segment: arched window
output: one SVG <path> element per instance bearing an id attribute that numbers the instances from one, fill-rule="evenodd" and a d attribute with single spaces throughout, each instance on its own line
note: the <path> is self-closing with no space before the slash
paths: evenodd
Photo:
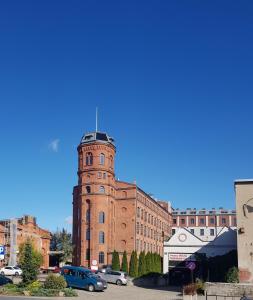
<path id="1" fill-rule="evenodd" d="M 93 164 L 93 156 L 91 152 L 87 152 L 89 153 L 86 153 L 86 165 L 88 166 Z"/>
<path id="2" fill-rule="evenodd" d="M 86 232 L 86 240 L 90 240 L 90 229 L 87 229 Z"/>
<path id="3" fill-rule="evenodd" d="M 110 159 L 110 168 L 113 168 L 113 156 L 111 154 Z"/>
<path id="4" fill-rule="evenodd" d="M 99 193 L 104 194 L 105 193 L 105 189 L 104 186 L 100 186 L 99 189 Z"/>
<path id="5" fill-rule="evenodd" d="M 104 244 L 105 240 L 104 232 L 102 231 L 100 231 L 99 234 L 99 244 Z"/>
<path id="6" fill-rule="evenodd" d="M 126 199 L 127 197 L 127 192 L 125 191 L 123 191 L 123 198 Z"/>
<path id="7" fill-rule="evenodd" d="M 104 264 L 104 252 L 99 252 L 99 264 Z"/>
<path id="8" fill-rule="evenodd" d="M 99 211 L 99 223 L 101 224 L 105 223 L 105 213 L 101 211 L 100 213 Z"/>
<path id="9" fill-rule="evenodd" d="M 99 156 L 99 164 L 104 165 L 105 163 L 105 156 L 102 152 Z"/>
<path id="10" fill-rule="evenodd" d="M 90 220 L 90 209 L 87 209 L 86 212 L 86 222 L 89 222 Z"/>
<path id="11" fill-rule="evenodd" d="M 86 186 L 86 190 L 87 194 L 90 194 L 91 192 L 91 187 L 90 186 Z"/>

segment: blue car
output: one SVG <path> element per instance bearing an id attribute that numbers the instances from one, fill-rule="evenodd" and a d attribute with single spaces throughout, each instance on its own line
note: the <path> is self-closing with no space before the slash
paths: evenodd
<path id="1" fill-rule="evenodd" d="M 64 266 L 61 270 L 61 274 L 65 279 L 67 283 L 68 287 L 86 289 L 91 292 L 96 291 L 102 291 L 107 288 L 107 284 L 105 280 L 102 279 L 98 276 L 92 272 L 90 270 L 83 267 L 69 266 Z"/>

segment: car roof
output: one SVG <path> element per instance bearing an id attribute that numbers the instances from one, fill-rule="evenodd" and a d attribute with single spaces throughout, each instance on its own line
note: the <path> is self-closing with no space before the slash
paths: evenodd
<path id="1" fill-rule="evenodd" d="M 81 271 L 87 272 L 87 271 L 91 272 L 91 270 L 83 267 L 77 266 L 63 266 L 62 269 L 69 269 Z"/>

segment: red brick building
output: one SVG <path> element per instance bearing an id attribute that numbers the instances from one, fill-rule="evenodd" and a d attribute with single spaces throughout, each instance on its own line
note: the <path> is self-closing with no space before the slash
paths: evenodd
<path id="1" fill-rule="evenodd" d="M 163 240 L 170 235 L 171 225 L 171 214 L 169 202 L 156 201 L 142 190 L 135 184 L 120 181 L 115 179 L 114 164 L 116 149 L 113 139 L 105 133 L 97 132 L 84 135 L 78 148 L 78 185 L 74 187 L 73 194 L 73 243 L 74 247 L 73 262 L 76 265 L 81 265 L 90 266 L 92 261 L 97 261 L 99 265 L 111 263 L 112 253 L 115 250 L 121 254 L 126 250 L 129 257 L 130 257 L 132 250 L 149 252 L 147 251 L 156 252 L 163 256 Z"/>
<path id="2" fill-rule="evenodd" d="M 12 250 L 18 253 L 19 246 L 23 243 L 29 238 L 33 241 L 35 248 L 42 253 L 43 257 L 43 264 L 41 267 L 45 268 L 49 268 L 49 258 L 50 242 L 51 236 L 50 232 L 46 230 L 39 227 L 36 222 L 36 217 L 26 215 L 22 217 L 14 220 L 15 224 L 15 234 L 11 235 L 11 229 L 10 227 L 13 221 L 8 219 L 9 220 L 0 220 L 0 245 L 5 246 L 6 251 L 6 255 L 5 260 L 0 262 L 0 265 L 8 264 L 9 262 L 11 247 L 11 238 L 15 239 L 16 249 Z"/>

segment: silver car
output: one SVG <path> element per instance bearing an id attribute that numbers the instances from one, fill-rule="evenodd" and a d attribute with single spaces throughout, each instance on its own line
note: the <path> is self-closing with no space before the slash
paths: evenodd
<path id="1" fill-rule="evenodd" d="M 103 279 L 107 282 L 112 283 L 116 283 L 118 285 L 127 285 L 127 280 L 128 282 L 127 275 L 125 272 L 110 270 L 105 271 L 107 272 L 98 272 L 97 274 Z"/>

